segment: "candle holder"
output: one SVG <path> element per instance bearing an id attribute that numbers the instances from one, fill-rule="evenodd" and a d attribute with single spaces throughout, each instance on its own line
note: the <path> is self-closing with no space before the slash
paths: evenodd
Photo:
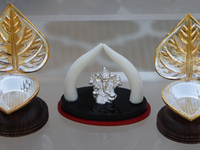
<path id="1" fill-rule="evenodd" d="M 38 130 L 44 126 L 48 119 L 48 109 L 46 103 L 38 97 L 35 97 L 39 91 L 39 82 L 33 77 L 24 73 L 25 72 L 32 72 L 36 71 L 40 69 L 44 66 L 48 59 L 49 53 L 49 47 L 47 42 L 45 38 L 41 32 L 26 18 L 10 3 L 0 16 L 0 26 L 0 71 L 8 72 L 6 74 L 0 75 L 0 135 L 13 137 L 26 135 L 34 132 Z"/>
<path id="2" fill-rule="evenodd" d="M 150 106 L 143 95 L 142 81 L 135 67 L 125 58 L 113 50 L 105 44 L 100 44 L 76 60 L 69 69 L 65 78 L 65 90 L 64 94 L 58 104 L 58 111 L 65 117 L 72 120 L 77 122 L 91 125 L 108 126 L 113 126 L 129 124 L 137 122 L 142 120 L 146 118 L 150 113 Z M 122 70 L 128 78 L 131 89 L 127 89 L 119 87 L 116 87 L 121 85 L 121 81 L 119 76 L 112 73 L 104 66 L 103 69 L 100 73 L 97 73 L 87 78 L 93 86 L 82 87 L 80 88 L 76 88 L 76 82 L 79 76 L 82 71 L 100 52 L 102 48 L 114 63 L 116 63 Z"/>
<path id="3" fill-rule="evenodd" d="M 199 127 L 200 121 L 200 81 L 199 83 L 200 75 L 200 39 L 199 35 L 200 25 L 190 14 L 187 14 L 175 28 L 161 41 L 156 50 L 155 55 L 155 68 L 159 75 L 167 79 L 178 80 L 165 86 L 162 91 L 162 98 L 166 105 L 159 112 L 157 118 L 157 126 L 159 131 L 166 137 L 172 140 L 183 143 L 200 143 L 200 131 Z"/>

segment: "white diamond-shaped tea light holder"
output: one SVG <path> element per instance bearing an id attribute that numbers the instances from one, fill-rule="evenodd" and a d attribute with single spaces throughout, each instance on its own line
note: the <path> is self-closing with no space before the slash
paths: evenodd
<path id="1" fill-rule="evenodd" d="M 16 73 L 8 73 L 10 74 L 1 75 L 0 78 L 0 109 L 7 114 L 9 114 L 19 109 L 29 103 L 37 94 L 39 90 L 39 85 L 38 81 L 34 78 L 30 76 L 24 74 Z"/>
<path id="2" fill-rule="evenodd" d="M 184 81 L 180 80 L 180 81 L 173 82 L 165 86 L 162 91 L 162 97 L 167 106 L 172 110 L 181 116 L 190 121 L 192 121 L 199 117 L 200 113 L 200 82 L 195 80 L 190 80 Z"/>

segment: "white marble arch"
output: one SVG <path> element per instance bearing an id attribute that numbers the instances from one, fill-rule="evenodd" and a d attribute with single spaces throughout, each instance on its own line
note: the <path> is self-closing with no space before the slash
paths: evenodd
<path id="1" fill-rule="evenodd" d="M 72 65 L 68 71 L 66 75 L 64 84 L 65 87 L 64 92 L 64 96 L 67 101 L 76 101 L 78 97 L 76 85 L 76 82 L 80 74 L 83 70 L 99 53 L 102 49 L 103 48 L 106 53 L 114 63 L 115 63 L 120 67 L 127 77 L 128 78 L 131 90 L 130 98 L 129 99 L 131 103 L 136 104 L 141 103 L 143 99 L 143 88 L 142 81 L 140 77 L 138 72 L 131 62 L 124 57 L 113 50 L 105 44 L 101 43 L 94 48 L 77 59 Z"/>

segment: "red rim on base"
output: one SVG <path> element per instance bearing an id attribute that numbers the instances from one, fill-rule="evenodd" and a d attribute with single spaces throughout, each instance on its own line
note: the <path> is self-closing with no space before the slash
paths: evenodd
<path id="1" fill-rule="evenodd" d="M 100 121 L 88 120 L 76 117 L 69 114 L 62 110 L 61 105 L 60 106 L 61 101 L 59 101 L 58 104 L 58 110 L 60 114 L 66 118 L 67 118 L 73 121 L 81 123 L 90 125 L 105 126 L 115 126 L 126 125 L 136 123 L 141 121 L 148 117 L 150 113 L 151 109 L 151 108 L 148 102 L 147 103 L 147 108 L 145 112 L 141 115 L 140 116 L 125 120 L 115 121 Z"/>

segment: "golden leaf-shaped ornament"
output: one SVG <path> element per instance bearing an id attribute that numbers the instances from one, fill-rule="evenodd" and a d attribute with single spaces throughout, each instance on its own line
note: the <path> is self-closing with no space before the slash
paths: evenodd
<path id="1" fill-rule="evenodd" d="M 3 12 L 0 17 L 0 67 L 0 71 L 14 71 L 29 72 L 33 72 L 38 70 L 42 68 L 47 61 L 49 54 L 49 47 L 47 42 L 45 38 L 41 32 L 27 19 L 16 8 L 11 4 L 9 4 L 5 10 Z"/>
<path id="2" fill-rule="evenodd" d="M 187 14 L 173 30 L 161 41 L 156 50 L 154 61 L 156 71 L 162 76 L 169 79 L 200 79 L 200 29 L 200 25 L 198 21 L 193 18 L 190 14 Z"/>
<path id="3" fill-rule="evenodd" d="M 27 19 L 10 3 L 0 16 L 0 71 L 8 71 L 8 73 L 0 76 L 0 110 L 8 114 L 9 114 L 21 108 L 31 102 L 36 95 L 39 91 L 39 82 L 34 78 L 22 72 L 32 72 L 36 71 L 40 69 L 44 66 L 48 59 L 49 55 L 49 47 L 47 42 L 45 38 L 41 32 Z"/>
<path id="4" fill-rule="evenodd" d="M 163 100 L 168 107 L 176 113 L 188 120 L 192 121 L 199 117 L 200 117 L 200 82 L 197 80 L 200 79 L 200 24 L 189 14 L 187 14 L 173 30 L 161 41 L 156 50 L 154 61 L 155 61 L 155 68 L 158 73 L 163 77 L 170 79 L 174 79 L 179 80 L 171 83 L 170 83 L 164 87 L 161 94 Z"/>

